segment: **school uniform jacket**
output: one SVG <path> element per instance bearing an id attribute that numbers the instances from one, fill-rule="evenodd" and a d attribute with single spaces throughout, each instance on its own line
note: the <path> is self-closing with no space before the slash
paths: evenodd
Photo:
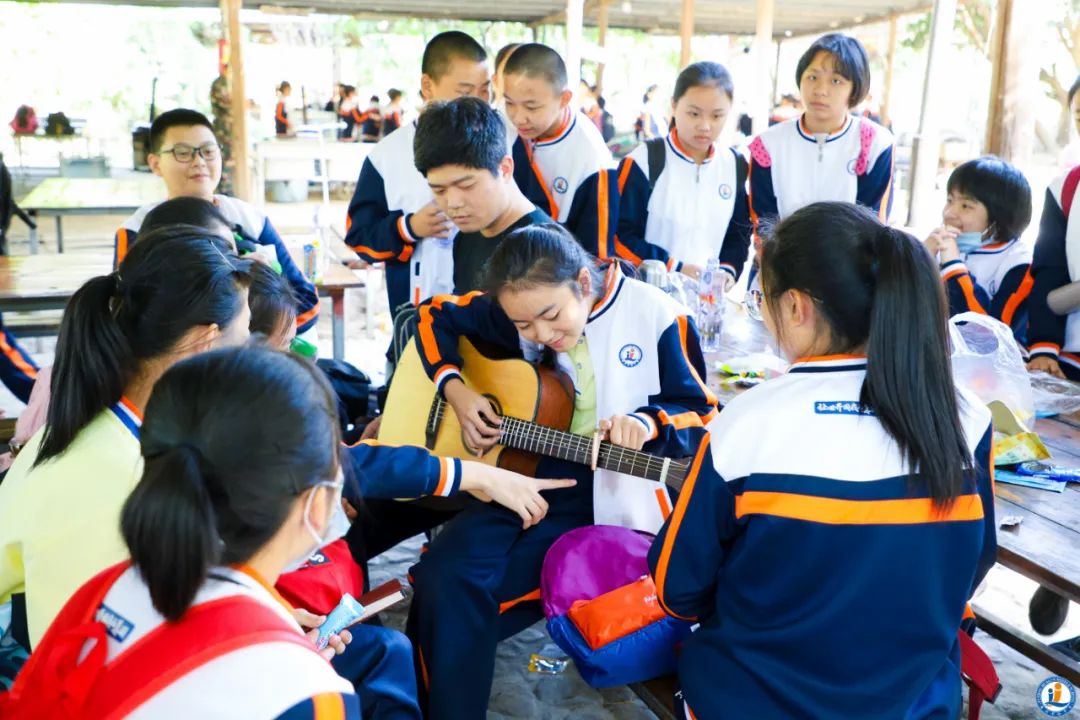
<path id="1" fill-rule="evenodd" d="M 957 633 L 967 600 L 996 559 L 990 415 L 979 399 L 961 390 L 961 423 L 976 468 L 952 506 L 937 512 L 923 487 L 908 482 L 908 468 L 897 446 L 873 416 L 860 411 L 859 398 L 865 375 L 865 359 L 834 356 L 796 362 L 788 373 L 734 399 L 708 426 L 711 442 L 701 445 L 673 513 L 650 549 L 649 560 L 660 602 L 669 614 L 701 623 L 683 646 L 678 671 L 685 699 L 698 718 L 953 718 L 959 714 L 961 687 Z M 745 428 L 763 429 L 748 442 Z"/>
<path id="2" fill-rule="evenodd" d="M 941 265 L 941 275 L 946 287 L 951 316 L 968 311 L 989 315 L 1010 326 L 1021 348 L 1026 345 L 1028 319 L 1026 303 L 1033 286 L 1030 270 L 1032 255 L 1031 248 L 1016 239 L 1007 242 L 991 244 L 975 250 L 962 258 Z"/>
<path id="3" fill-rule="evenodd" d="M 421 238 L 414 235 L 409 226 L 411 216 L 433 201 L 433 194 L 426 180 L 415 167 L 413 150 L 416 128 L 415 119 L 378 142 L 364 162 L 346 218 L 346 243 L 368 262 L 385 263 L 387 291 L 391 312 L 408 301 L 415 304 L 434 295 L 450 293 L 453 289 L 453 244 L 458 229 L 452 228 L 449 238 Z M 512 130 L 508 124 L 508 150 Z"/>
<path id="4" fill-rule="evenodd" d="M 644 446 L 647 451 L 679 458 L 689 455 L 704 424 L 717 413 L 717 400 L 702 380 L 707 376 L 697 332 L 685 309 L 659 289 L 626 277 L 613 264 L 607 271 L 602 295 L 589 317 L 584 332 L 594 370 L 597 420 L 631 413 L 649 429 L 651 441 Z M 532 360 L 538 357 L 537 345 L 525 342 L 509 319 L 490 297 L 476 291 L 463 296 L 438 296 L 421 306 L 416 341 L 427 372 L 441 393 L 447 381 L 463 371 L 457 340 L 462 336 L 484 340 L 514 355 Z M 621 525 L 655 533 L 671 506 L 659 483 L 602 470 L 594 473 L 594 513 L 595 523 Z M 574 379 L 574 365 L 564 352 L 555 355 L 558 367 Z"/>
<path id="5" fill-rule="evenodd" d="M 513 143 L 514 177 L 521 191 L 538 207 L 567 228 L 590 253 L 604 260 L 615 255 L 614 239 L 618 217 L 618 197 L 613 159 L 598 129 L 579 113 L 567 108 L 560 125 L 552 135 L 532 141 L 519 137 Z M 640 256 L 645 252 L 639 248 L 631 247 Z"/>
<path id="6" fill-rule="evenodd" d="M 381 443 L 375 440 L 364 440 L 347 448 L 362 498 L 409 499 L 427 496 L 451 497 L 459 492 L 462 478 L 462 465 L 459 459 L 434 456 L 425 448 L 414 446 L 397 446 Z"/>
<path id="7" fill-rule="evenodd" d="M 1080 377 L 1080 310 L 1063 317 L 1055 314 L 1047 306 L 1047 293 L 1071 282 L 1080 281 L 1080 222 L 1074 219 L 1080 190 L 1075 191 L 1072 198 L 1067 199 L 1062 196 L 1067 173 L 1056 179 L 1048 188 L 1031 268 L 1033 287 L 1028 306 L 1030 314 L 1029 348 L 1032 359 L 1042 356 L 1056 358 L 1070 375 Z M 1070 205 L 1071 212 L 1068 219 L 1062 207 Z"/>
<path id="8" fill-rule="evenodd" d="M 318 720 L 324 717 L 360 720 L 359 704 L 351 683 L 337 674 L 331 664 L 314 651 L 284 640 L 271 640 L 237 647 L 193 669 L 151 695 L 125 717 L 159 720 L 228 717 L 279 718 L 290 720 Z M 105 595 L 97 618 L 106 625 L 107 663 L 164 624 L 164 619 L 153 607 L 146 586 L 134 568 L 128 568 Z M 192 608 L 229 597 L 242 596 L 270 609 L 281 618 L 281 629 L 302 635 L 301 629 L 275 592 L 240 570 L 227 567 L 211 569 L 207 580 L 197 594 Z M 336 713 L 324 711 L 337 707 Z"/>
<path id="9" fill-rule="evenodd" d="M 282 136 L 288 132 L 288 125 L 287 112 L 285 108 L 285 103 L 283 100 L 279 100 L 275 107 L 275 133 Z"/>
<path id="10" fill-rule="evenodd" d="M 832 134 L 816 136 L 806 130 L 801 117 L 771 126 L 750 143 L 750 214 L 755 226 L 766 217 L 783 219 L 804 206 L 821 201 L 840 201 L 857 203 L 873 210 L 883 221 L 887 220 L 892 205 L 893 137 L 888 130 L 866 118 L 848 115 L 840 129 Z"/>
<path id="11" fill-rule="evenodd" d="M 665 163 L 654 187 L 650 187 L 650 171 L 647 144 L 638 145 L 621 163 L 618 175 L 620 200 L 618 234 L 615 241 L 618 255 L 638 264 L 645 259 L 657 259 L 667 263 L 668 269 L 678 271 L 684 262 L 704 268 L 710 258 L 718 258 L 723 269 L 738 279 L 748 255 L 751 230 L 745 181 L 748 163 L 735 149 L 712 148 L 703 164 L 697 165 L 680 143 L 676 130 L 672 130 L 665 140 Z M 630 246 L 645 248 L 649 255 L 639 258 L 630 250 Z"/>
<path id="12" fill-rule="evenodd" d="M 297 332 L 301 334 L 314 329 L 317 323 L 320 303 L 317 291 L 295 263 L 288 249 L 267 217 L 260 211 L 245 201 L 225 195 L 214 195 L 215 205 L 235 231 L 260 246 L 271 249 L 297 299 Z M 142 206 L 121 225 L 114 237 L 114 267 L 118 267 L 134 244 L 147 214 L 162 203 L 158 202 Z"/>

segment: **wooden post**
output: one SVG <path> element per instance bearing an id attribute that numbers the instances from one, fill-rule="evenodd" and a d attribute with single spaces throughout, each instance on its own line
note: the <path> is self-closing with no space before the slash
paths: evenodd
<path id="1" fill-rule="evenodd" d="M 888 127 L 891 122 L 890 112 L 891 104 L 891 96 L 894 74 L 895 59 L 897 40 L 897 15 L 893 14 L 889 20 L 889 31 L 886 58 L 886 67 L 883 92 L 880 105 L 880 116 L 883 124 Z"/>
<path id="2" fill-rule="evenodd" d="M 601 0 L 598 10 L 598 45 L 602 50 L 606 50 L 606 37 L 608 28 L 609 16 L 609 8 L 610 0 Z M 598 97 L 602 92 L 603 88 L 603 78 L 605 67 L 605 63 L 601 62 L 597 64 L 595 84 Z"/>
<path id="3" fill-rule="evenodd" d="M 924 226 L 930 224 L 941 206 L 935 184 L 940 156 L 940 119 L 943 114 L 940 109 L 949 105 L 945 74 L 951 65 L 948 61 L 951 50 L 951 37 L 955 20 L 957 0 L 935 0 L 931 18 L 931 30 L 920 117 L 919 132 L 913 147 L 909 211 L 907 225 L 912 226 Z"/>
<path id="4" fill-rule="evenodd" d="M 581 51 L 583 40 L 584 0 L 567 0 L 566 19 L 566 45 L 564 57 L 567 70 L 569 88 L 576 93 L 578 88 L 581 74 Z"/>
<path id="5" fill-rule="evenodd" d="M 694 0 L 682 0 L 682 7 L 680 27 L 681 44 L 680 53 L 680 70 L 689 64 L 692 56 L 692 40 L 694 33 L 695 17 Z"/>
<path id="6" fill-rule="evenodd" d="M 755 134 L 762 132 L 768 127 L 768 119 L 772 108 L 769 96 L 772 83 L 770 68 L 772 64 L 771 50 L 774 22 L 775 0 L 756 0 L 756 30 L 753 47 L 757 76 L 754 84 L 756 91 L 751 102 L 750 113 L 753 123 L 752 127 Z"/>
<path id="7" fill-rule="evenodd" d="M 248 144 L 246 100 L 242 49 L 243 43 L 240 16 L 242 0 L 221 0 L 225 16 L 222 23 L 227 29 L 229 68 L 230 108 L 232 123 L 231 152 L 234 163 L 233 178 L 233 189 L 236 197 L 251 202 L 251 189 Z"/>
<path id="8" fill-rule="evenodd" d="M 992 78 L 985 150 L 1015 165 L 1024 166 L 1031 160 L 1036 121 L 1035 109 L 1039 100 L 1039 64 L 1028 44 L 1047 17 L 1040 14 L 1040 4 L 1017 3 L 1013 0 L 998 0 L 998 11 L 991 48 Z"/>

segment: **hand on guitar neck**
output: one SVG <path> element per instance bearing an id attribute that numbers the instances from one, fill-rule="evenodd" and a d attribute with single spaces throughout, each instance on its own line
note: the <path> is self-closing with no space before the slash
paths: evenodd
<path id="1" fill-rule="evenodd" d="M 460 378 L 451 378 L 446 384 L 443 391 L 446 399 L 453 409 L 465 436 L 466 444 L 478 457 L 498 443 L 501 433 L 499 427 L 503 422 L 486 397 L 466 386 Z"/>

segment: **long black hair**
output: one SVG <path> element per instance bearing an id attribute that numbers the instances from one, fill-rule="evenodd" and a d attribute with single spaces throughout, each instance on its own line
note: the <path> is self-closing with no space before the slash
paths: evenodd
<path id="1" fill-rule="evenodd" d="M 510 233 L 497 247 L 485 265 L 481 287 L 495 298 L 504 290 L 517 291 L 543 285 L 556 286 L 569 285 L 578 297 L 582 295 L 579 280 L 581 268 L 587 268 L 590 273 L 593 294 L 600 292 L 603 285 L 603 271 L 594 257 L 585 250 L 563 226 L 552 223 L 525 226 Z"/>
<path id="2" fill-rule="evenodd" d="M 948 506 L 963 489 L 965 473 L 973 464 L 959 417 L 958 400 L 950 363 L 947 307 L 938 268 L 921 242 L 904 232 L 884 225 L 868 210 L 849 203 L 818 202 L 797 211 L 773 227 L 764 241 L 761 266 L 762 288 L 770 302 L 792 288 L 810 296 L 828 327 L 833 342 L 828 353 L 850 353 L 865 346 L 868 369 L 859 399 L 863 406 L 871 410 L 898 446 L 909 467 L 912 482 L 924 483 L 937 507 Z M 776 302 L 766 304 L 775 319 Z"/>
<path id="3" fill-rule="evenodd" d="M 157 381 L 147 406 L 141 434 L 143 476 L 121 511 L 121 532 L 136 567 L 146 583 L 155 609 L 169 620 L 178 620 L 191 605 L 211 566 L 246 562 L 280 530 L 296 497 L 321 482 L 333 482 L 339 468 L 340 435 L 336 406 L 329 384 L 313 363 L 262 347 L 220 349 L 194 356 L 174 365 Z"/>
<path id="4" fill-rule="evenodd" d="M 947 193 L 957 192 L 974 198 L 985 206 L 990 224 L 994 231 L 994 241 L 1005 242 L 1019 238 L 1030 222 L 1032 215 L 1031 187 L 1021 171 L 1005 161 L 993 155 L 987 155 L 963 163 L 954 170 L 947 181 Z"/>
<path id="5" fill-rule="evenodd" d="M 200 228 L 178 225 L 149 232 L 134 245 L 116 272 L 89 280 L 71 298 L 61 322 L 51 383 L 51 396 L 40 449 L 34 463 L 39 465 L 64 453 L 82 429 L 102 410 L 116 402 L 144 362 L 168 352 L 191 327 L 214 324 L 225 329 L 244 308 L 250 261 L 239 260 L 222 239 Z"/>

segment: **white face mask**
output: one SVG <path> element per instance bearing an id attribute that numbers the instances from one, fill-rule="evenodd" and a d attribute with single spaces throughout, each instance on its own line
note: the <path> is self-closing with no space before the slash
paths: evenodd
<path id="1" fill-rule="evenodd" d="M 350 523 L 341 505 L 341 491 L 343 487 L 343 476 L 339 473 L 339 479 L 333 483 L 328 481 L 317 483 L 309 494 L 305 504 L 303 519 L 304 526 L 316 543 L 315 547 L 300 557 L 287 564 L 281 572 L 285 573 L 295 571 L 307 563 L 310 558 L 320 549 L 326 545 L 344 536 L 350 527 Z M 311 524 L 310 515 L 315 494 L 314 488 L 325 487 L 329 488 L 334 495 L 334 506 L 324 535 L 320 535 Z"/>

